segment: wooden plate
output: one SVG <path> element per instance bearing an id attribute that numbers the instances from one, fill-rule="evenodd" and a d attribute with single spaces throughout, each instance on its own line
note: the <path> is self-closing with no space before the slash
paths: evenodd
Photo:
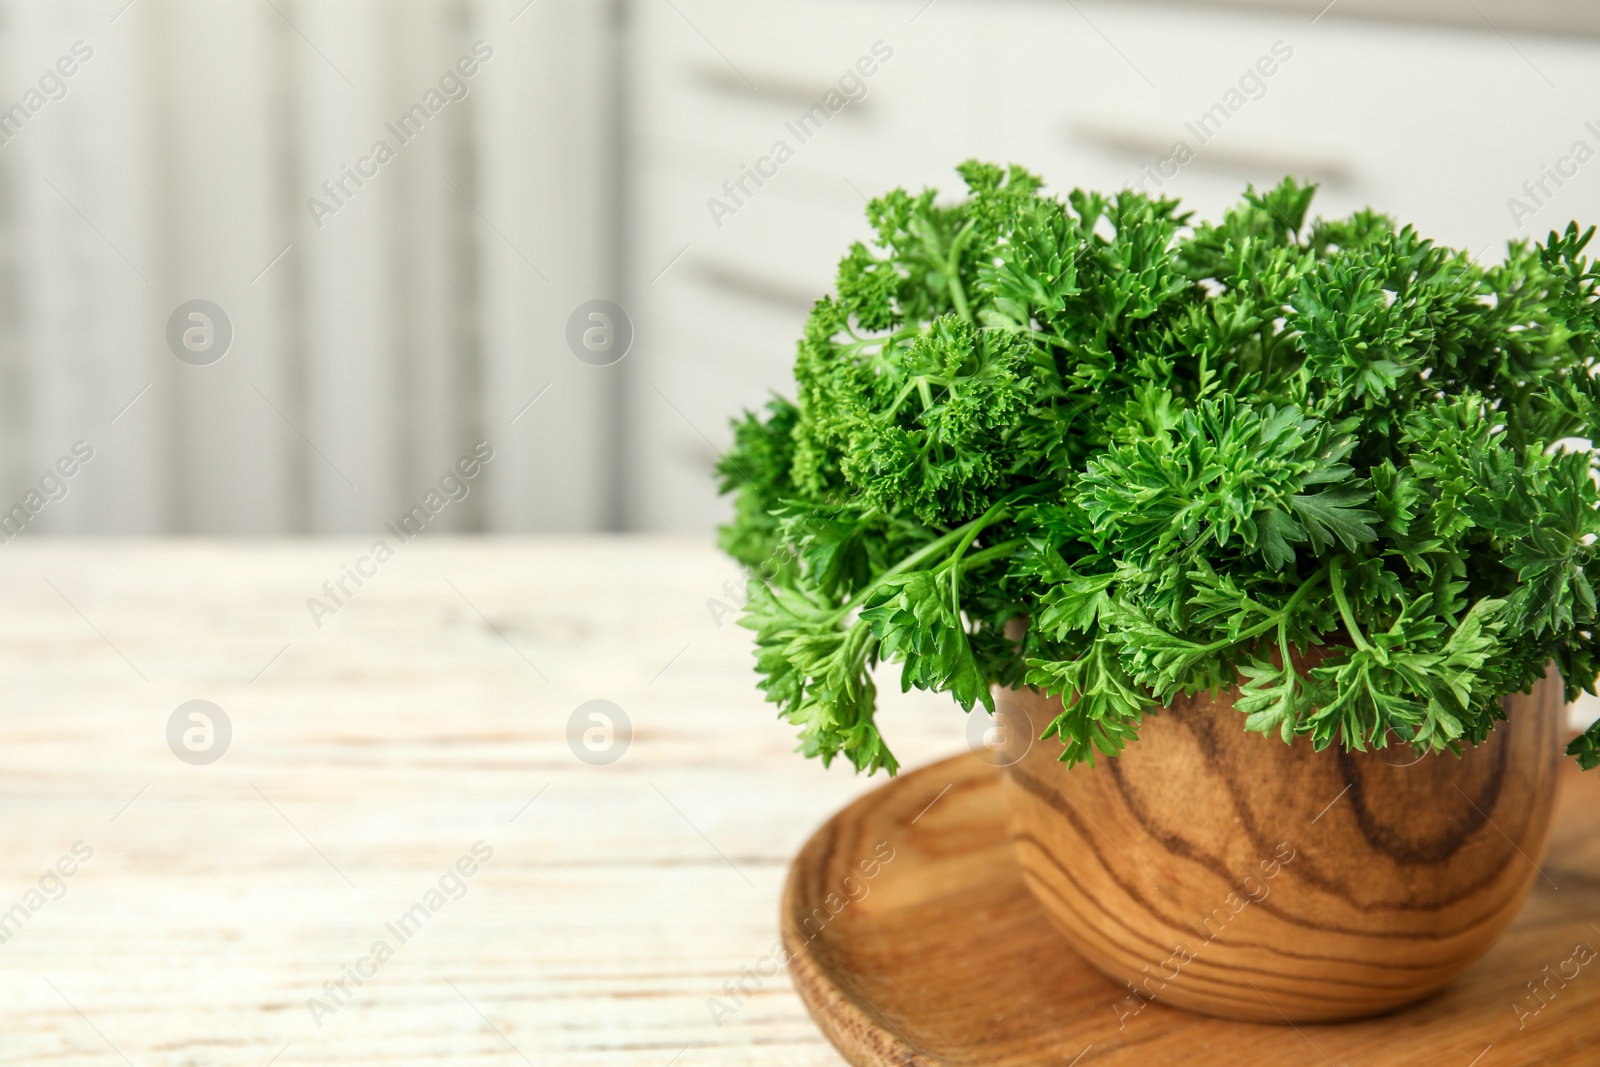
<path id="1" fill-rule="evenodd" d="M 1297 1026 L 1233 1023 L 1133 1000 L 1069 949 L 1026 890 L 1011 851 L 997 772 L 974 756 L 965 755 L 904 775 L 841 810 L 810 839 L 792 866 L 782 905 L 782 927 L 794 984 L 825 1036 L 857 1067 L 932 1065 L 971 1067 L 1168 1064 L 1184 1067 L 1296 1064 L 1300 1067 L 1495 1067 L 1600 1065 L 1600 773 L 1566 772 L 1548 856 L 1528 902 L 1501 942 L 1443 993 L 1398 1014 L 1353 1023 Z M 1248 908 L 1228 930 L 1248 937 Z"/>

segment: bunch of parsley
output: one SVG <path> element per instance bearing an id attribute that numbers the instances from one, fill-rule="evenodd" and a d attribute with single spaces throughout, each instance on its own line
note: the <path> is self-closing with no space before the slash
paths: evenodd
<path id="1" fill-rule="evenodd" d="M 870 203 L 877 248 L 855 244 L 839 265 L 836 293 L 817 301 L 797 350 L 797 395 L 735 422 L 735 444 L 718 469 L 737 506 L 722 547 L 756 574 L 741 623 L 755 631 L 762 689 L 800 733 L 804 753 L 893 773 L 898 766 L 874 724 L 874 664 L 900 663 L 903 686 L 949 692 L 964 709 L 993 705 L 989 687 L 1029 685 L 1063 697 L 1063 711 L 1047 728 L 1070 762 L 1116 753 L 1136 737 L 1141 716 L 1182 694 L 1237 685 L 1244 729 L 1355 749 L 1404 743 L 1423 753 L 1480 743 L 1503 716 L 1502 697 L 1532 687 L 1553 659 L 1573 700 L 1600 672 L 1596 625 L 1600 504 L 1587 440 L 1600 440 L 1600 267 L 1583 256 L 1594 229 L 1509 245 L 1504 263 L 1485 267 L 1373 212 L 1307 222 L 1314 189 L 1289 179 L 1266 193 L 1251 188 L 1220 223 L 1193 224 L 1176 201 L 1134 193 L 1047 195 L 1028 171 L 970 162 L 959 168 L 969 195 L 956 204 L 896 190 Z M 1568 749 L 1587 767 L 1600 763 L 1600 728 Z"/>

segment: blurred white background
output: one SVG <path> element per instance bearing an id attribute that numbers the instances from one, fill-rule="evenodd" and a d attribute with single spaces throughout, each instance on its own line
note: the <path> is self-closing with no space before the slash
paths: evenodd
<path id="1" fill-rule="evenodd" d="M 571 307 L 606 290 L 614 260 L 614 41 L 605 4 L 546 1 L 526 7 L 444 0 L 365 2 L 115 0 L 109 3 L 5 3 L 0 109 L 23 96 L 79 40 L 92 51 L 65 87 L 0 146 L 1 403 L 0 498 L 9 506 L 77 439 L 95 448 L 94 459 L 28 531 L 249 534 L 366 532 L 401 514 L 482 438 L 496 457 L 470 496 L 438 517 L 443 530 L 586 530 L 610 524 L 616 383 L 570 356 L 560 338 Z M 172 309 L 193 298 L 214 301 L 231 319 L 235 338 L 220 362 L 194 367 L 174 358 L 164 335 Z M 322 186 L 360 165 L 380 138 L 396 153 L 359 187 L 347 178 L 336 214 L 312 213 L 307 200 L 337 205 Z M 406 144 L 387 128 L 420 101 L 426 121 Z M 475 72 L 439 86 L 463 56 Z M 547 385 L 539 404 L 512 420 Z"/>
<path id="2" fill-rule="evenodd" d="M 1600 20 L 1591 5 L 1450 0 L 1379 5 L 1370 0 L 1234 6 L 1064 0 L 307 0 L 0 2 L 0 298 L 0 509 L 23 500 L 47 468 L 83 440 L 95 455 L 23 533 L 365 533 L 408 510 L 477 439 L 492 443 L 496 459 L 436 528 L 459 531 L 669 530 L 705 536 L 724 513 L 709 473 L 734 413 L 788 387 L 794 337 L 850 240 L 867 236 L 864 200 L 896 185 L 956 187 L 952 166 L 969 155 L 1030 166 L 1059 190 L 1146 182 L 1180 140 L 1194 155 L 1160 186 L 1206 216 L 1288 170 L 1323 182 L 1322 214 L 1372 205 L 1487 260 L 1508 240 L 1600 215 Z M 569 350 L 568 318 L 596 297 L 619 302 L 635 330 L 626 359 L 595 367 Z M 198 298 L 222 307 L 234 334 L 225 357 L 199 367 L 176 359 L 165 336 L 174 308 Z M 428 121 L 403 144 L 388 127 L 419 104 Z M 380 138 L 395 158 L 366 163 Z"/>

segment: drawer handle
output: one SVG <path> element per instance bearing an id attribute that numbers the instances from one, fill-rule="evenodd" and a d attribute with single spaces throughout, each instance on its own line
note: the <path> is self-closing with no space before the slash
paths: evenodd
<path id="1" fill-rule="evenodd" d="M 747 269 L 704 260 L 691 260 L 691 272 L 709 286 L 748 301 L 760 302 L 789 311 L 809 314 L 820 294 L 807 292 L 794 285 L 758 275 Z"/>
<path id="2" fill-rule="evenodd" d="M 758 84 L 751 84 L 735 72 L 717 66 L 697 65 L 692 70 L 691 78 L 704 88 L 721 95 L 751 98 L 775 105 L 806 110 L 821 103 L 828 92 L 839 92 L 834 85 L 818 85 L 787 79 L 780 76 L 762 75 L 758 78 Z M 869 95 L 853 101 L 837 115 L 842 116 L 870 110 L 871 100 Z"/>
<path id="3" fill-rule="evenodd" d="M 1220 145 L 1210 142 L 1197 145 L 1194 135 L 1186 131 L 1184 137 L 1169 139 L 1135 130 L 1118 129 L 1091 124 L 1079 123 L 1072 127 L 1073 139 L 1151 164 L 1170 157 L 1175 143 L 1180 139 L 1196 153 L 1186 166 L 1233 173 L 1281 175 L 1291 174 L 1333 186 L 1354 185 L 1354 174 L 1344 162 L 1324 156 L 1275 151 L 1263 151 Z"/>

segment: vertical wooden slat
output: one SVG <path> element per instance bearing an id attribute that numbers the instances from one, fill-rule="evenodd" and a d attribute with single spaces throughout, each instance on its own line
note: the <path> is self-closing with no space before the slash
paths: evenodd
<path id="1" fill-rule="evenodd" d="M 94 447 L 95 459 L 72 480 L 67 498 L 47 506 L 29 526 L 29 532 L 154 531 L 170 523 L 170 486 L 161 449 L 160 416 L 171 397 L 161 388 L 160 333 L 164 321 L 155 298 L 159 232 L 150 207 L 157 180 L 155 169 L 148 24 L 130 15 L 113 23 L 99 6 L 13 4 L 7 10 L 14 70 L 26 72 L 6 89 L 20 94 L 79 39 L 94 53 L 68 81 L 66 96 L 41 108 L 3 149 L 13 166 L 20 271 L 18 293 L 26 350 L 32 430 L 25 475 L 33 480 L 80 438 Z M 110 420 L 148 384 L 152 389 L 116 421 Z"/>
<path id="2" fill-rule="evenodd" d="M 182 302 L 200 297 L 219 304 L 232 322 L 233 340 L 220 362 L 198 368 L 169 359 L 177 409 L 169 463 L 180 483 L 175 525 L 188 533 L 281 533 L 290 529 L 288 439 L 297 436 L 290 423 L 280 291 L 266 268 L 289 242 L 271 208 L 274 196 L 270 113 L 277 75 L 269 45 L 277 15 L 269 5 L 217 4 L 196 0 L 168 0 L 141 14 L 157 28 L 153 68 L 162 86 L 160 140 L 154 147 L 160 172 L 162 258 L 155 311 L 161 323 Z"/>
<path id="3" fill-rule="evenodd" d="M 273 231 L 283 242 L 258 278 L 252 281 L 279 310 L 277 402 L 292 432 L 284 435 L 278 457 L 285 473 L 282 530 L 299 534 L 311 530 L 311 466 L 320 460 L 294 427 L 305 425 L 309 404 L 309 382 L 306 310 L 307 298 L 307 216 L 302 203 L 305 106 L 292 77 L 298 69 L 295 57 L 303 44 L 298 31 L 284 17 L 267 18 L 261 42 L 270 71 L 271 85 L 261 134 L 269 146 L 267 166 L 270 193 L 266 208 Z"/>
<path id="4" fill-rule="evenodd" d="M 606 481 L 611 468 L 608 400 L 621 366 L 595 367 L 577 360 L 565 340 L 566 321 L 579 304 L 595 298 L 616 299 L 604 281 L 613 224 L 607 156 L 608 103 L 604 67 L 591 61 L 607 40 L 609 10 L 605 4 L 574 0 L 512 1 L 478 5 L 476 35 L 496 50 L 475 84 L 483 131 L 477 142 L 480 171 L 474 218 L 483 262 L 483 432 L 499 453 L 486 475 L 488 524 L 494 530 L 586 530 L 602 525 L 611 500 Z"/>
<path id="5" fill-rule="evenodd" d="M 348 195 L 328 192 L 322 185 L 342 178 L 341 166 L 354 166 L 382 134 L 388 110 L 383 106 L 393 75 L 383 27 L 392 14 L 373 0 L 296 4 L 291 15 L 306 39 L 295 53 L 295 82 L 303 105 L 305 150 L 301 182 L 306 200 L 314 196 L 338 210 L 315 226 L 308 210 L 302 222 L 306 271 L 305 307 L 308 409 L 303 430 L 317 459 L 309 465 L 312 532 L 365 532 L 380 524 L 401 492 L 399 462 L 394 445 L 403 414 L 397 410 L 396 337 L 402 323 L 390 268 L 397 249 L 392 223 L 399 182 L 390 169 L 409 164 L 408 149 L 359 189 L 346 179 Z"/>
<path id="6" fill-rule="evenodd" d="M 16 153 L 0 148 L 0 499 L 8 503 L 20 495 L 31 478 L 31 443 L 34 439 L 33 406 L 30 402 L 31 370 L 23 324 L 25 259 L 23 254 L 24 222 L 20 212 L 26 202 L 17 186 L 22 176 Z M 5 70 L 24 69 L 22 44 L 10 11 L 0 6 L 0 52 Z"/>
<path id="7" fill-rule="evenodd" d="M 476 348 L 473 331 L 463 327 L 475 318 L 476 230 L 468 201 L 472 194 L 474 80 L 448 76 L 457 58 L 469 53 L 471 25 L 465 3 L 411 0 L 386 27 L 396 65 L 395 85 L 387 100 L 387 113 L 398 116 L 432 91 L 447 101 L 391 168 L 398 193 L 391 225 L 397 250 L 389 267 L 405 328 L 396 335 L 397 401 L 402 412 L 394 447 L 401 462 L 401 500 L 396 511 L 423 497 L 473 444 L 476 419 Z M 431 530 L 473 530 L 480 497 L 474 484 L 465 500 L 451 503 L 430 526 Z"/>

